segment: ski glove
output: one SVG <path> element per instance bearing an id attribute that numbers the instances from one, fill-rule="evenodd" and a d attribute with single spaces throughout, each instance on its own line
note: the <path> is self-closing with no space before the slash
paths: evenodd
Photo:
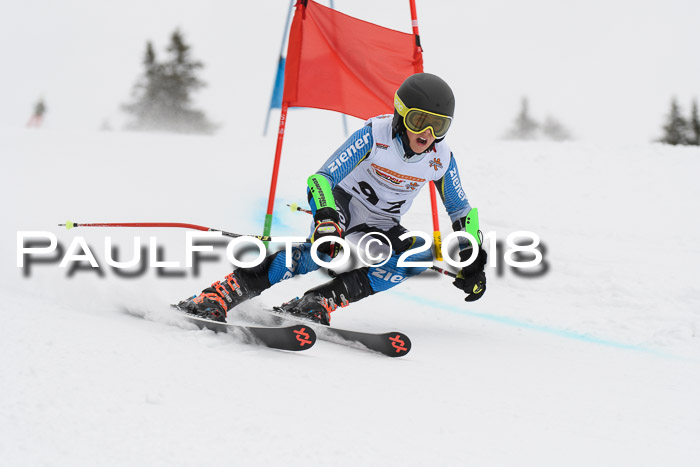
<path id="1" fill-rule="evenodd" d="M 474 262 L 469 265 L 462 268 L 453 282 L 454 285 L 468 294 L 464 301 L 471 302 L 477 300 L 484 295 L 486 288 L 486 278 L 484 268 L 487 261 L 487 253 L 480 247 L 478 254 Z M 470 246 L 460 252 L 460 261 L 466 261 L 472 255 L 472 247 Z"/>
<path id="2" fill-rule="evenodd" d="M 343 232 L 339 224 L 340 219 L 338 212 L 334 209 L 329 207 L 325 207 L 317 210 L 314 216 L 315 226 L 311 239 L 312 243 L 324 237 L 334 237 L 343 238 Z M 326 254 L 333 258 L 337 256 L 342 249 L 341 243 L 331 242 L 322 243 L 318 248 L 318 252 Z"/>

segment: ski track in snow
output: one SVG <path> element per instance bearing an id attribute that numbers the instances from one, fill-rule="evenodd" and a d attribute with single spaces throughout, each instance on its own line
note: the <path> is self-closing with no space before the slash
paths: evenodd
<path id="1" fill-rule="evenodd" d="M 126 258 L 133 253 L 133 236 L 156 236 L 168 261 L 184 261 L 184 231 L 173 229 L 58 229 L 58 222 L 153 221 L 189 222 L 245 233 L 259 233 L 274 142 L 257 138 L 243 144 L 231 139 L 118 133 L 71 133 L 0 130 L 4 156 L 2 194 L 7 225 L 0 244 L 4 324 L 0 328 L 0 455 L 3 465 L 384 465 L 470 465 L 691 466 L 699 456 L 700 330 L 697 236 L 699 223 L 692 214 L 700 189 L 695 181 L 700 164 L 700 150 L 660 146 L 602 147 L 591 144 L 500 143 L 478 146 L 452 144 L 470 201 L 480 209 L 483 230 L 497 230 L 499 240 L 515 230 L 534 230 L 547 246 L 548 274 L 527 280 L 506 270 L 501 277 L 489 268 L 487 296 L 469 304 L 447 278 L 429 272 L 333 314 L 335 326 L 361 330 L 401 330 L 411 337 L 413 348 L 407 357 L 394 359 L 322 341 L 306 352 L 290 353 L 239 342 L 235 337 L 200 330 L 168 311 L 168 304 L 197 292 L 230 271 L 224 260 L 203 263 L 198 275 L 188 270 L 183 277 L 159 277 L 153 269 L 135 279 L 120 278 L 111 269 L 67 271 L 56 264 L 33 264 L 28 278 L 16 266 L 16 231 L 49 230 L 66 247 L 75 236 L 84 237 L 104 267 L 104 236 L 109 235 Z M 304 138 L 290 119 L 276 207 L 278 235 L 307 235 L 309 217 L 289 211 L 283 203 L 305 201 L 305 179 L 340 141 Z M 285 301 L 328 278 L 319 272 L 282 283 L 240 307 L 244 314 Z M 428 195 L 423 192 L 403 222 L 408 228 L 431 231 Z M 204 178 L 201 189 L 183 189 L 191 179 Z M 441 212 L 443 232 L 449 231 L 449 219 Z M 258 151 L 266 157 L 240 157 Z"/>

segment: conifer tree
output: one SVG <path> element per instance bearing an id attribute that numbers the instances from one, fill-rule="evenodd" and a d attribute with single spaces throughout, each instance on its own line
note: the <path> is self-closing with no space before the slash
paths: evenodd
<path id="1" fill-rule="evenodd" d="M 700 116 L 699 116 L 697 99 L 694 99 L 692 103 L 691 110 L 691 116 L 689 124 L 688 135 L 687 139 L 689 144 L 694 145 L 700 146 Z"/>
<path id="2" fill-rule="evenodd" d="M 682 115 L 680 108 L 675 97 L 671 101 L 671 108 L 666 123 L 663 127 L 664 134 L 659 141 L 663 143 L 674 145 L 682 145 L 688 143 L 687 138 L 688 124 L 686 120 Z"/>
<path id="3" fill-rule="evenodd" d="M 523 140 L 533 140 L 537 138 L 537 133 L 540 125 L 535 120 L 530 117 L 529 110 L 528 99 L 523 96 L 521 103 L 521 108 L 520 112 L 516 118 L 513 128 L 507 133 L 506 139 Z"/>
<path id="4" fill-rule="evenodd" d="M 216 127 L 206 117 L 203 112 L 192 108 L 192 93 L 204 87 L 205 83 L 196 74 L 203 66 L 202 62 L 195 60 L 191 57 L 190 46 L 186 44 L 180 30 L 175 30 L 172 35 L 167 49 L 167 60 L 159 61 L 151 42 L 147 42 L 146 50 L 143 59 L 144 73 L 134 87 L 132 94 L 134 99 L 131 103 L 124 105 L 123 109 L 134 117 L 126 128 L 144 131 L 167 131 L 181 133 L 212 133 Z"/>
<path id="5" fill-rule="evenodd" d="M 553 117 L 548 115 L 542 127 L 542 132 L 545 137 L 553 141 L 558 141 L 556 142 L 571 140 L 572 138 L 571 133 L 565 128 L 563 124 Z"/>

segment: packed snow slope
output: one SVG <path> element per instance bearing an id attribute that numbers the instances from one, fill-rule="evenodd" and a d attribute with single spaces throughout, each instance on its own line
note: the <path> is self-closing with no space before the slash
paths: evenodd
<path id="1" fill-rule="evenodd" d="M 80 133 L 0 129 L 3 204 L 0 349 L 0 458 L 6 466 L 61 465 L 257 465 L 375 465 L 692 466 L 700 455 L 700 325 L 698 267 L 700 150 L 653 145 L 615 147 L 581 143 L 463 143 L 458 132 L 448 135 L 471 203 L 480 209 L 482 229 L 504 243 L 509 233 L 526 230 L 538 234 L 547 250 L 535 277 L 526 277 L 509 268 L 488 267 L 488 288 L 484 299 L 468 304 L 448 279 L 430 272 L 334 313 L 335 326 L 376 331 L 402 330 L 412 338 L 413 350 L 404 358 L 394 359 L 321 341 L 306 352 L 290 353 L 248 344 L 185 324 L 168 310 L 168 304 L 196 293 L 231 270 L 222 246 L 197 271 L 185 268 L 185 229 L 59 229 L 60 222 L 188 222 L 241 233 L 261 233 L 275 139 L 237 136 L 206 137 L 115 133 Z M 309 216 L 290 212 L 284 204 L 305 201 L 305 180 L 342 141 L 338 120 L 323 112 L 307 111 L 290 117 L 280 175 L 274 235 L 307 235 Z M 59 268 L 60 257 L 48 253 L 48 261 L 17 268 L 17 231 L 49 231 L 65 250 L 76 237 L 83 237 L 101 267 Z M 107 235 L 118 248 L 120 261 L 133 257 L 135 240 L 146 249 L 154 236 L 164 261 L 180 262 L 181 267 L 150 268 L 130 278 L 120 276 L 104 259 Z M 242 306 L 247 313 L 282 302 L 329 278 L 318 272 L 284 282 Z M 429 199 L 423 192 L 403 222 L 409 229 L 431 231 Z M 450 222 L 441 208 L 441 227 L 448 234 Z"/>

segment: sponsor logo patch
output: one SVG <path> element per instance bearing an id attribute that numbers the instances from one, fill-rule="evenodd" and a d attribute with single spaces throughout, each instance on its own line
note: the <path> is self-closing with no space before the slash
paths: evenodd
<path id="1" fill-rule="evenodd" d="M 376 147 L 385 150 L 389 148 L 389 146 L 381 143 L 375 143 Z"/>
<path id="2" fill-rule="evenodd" d="M 363 149 L 365 145 L 369 143 L 369 139 L 371 136 L 369 133 L 365 133 L 362 137 L 357 139 L 352 142 L 327 166 L 329 173 L 332 173 L 337 170 L 352 157 L 359 155 L 360 158 L 363 153 Z"/>
<path id="3" fill-rule="evenodd" d="M 390 174 L 383 171 L 375 167 L 374 170 L 376 175 L 394 185 L 401 185 L 405 180 L 399 179 L 401 178 L 392 177 Z"/>
<path id="4" fill-rule="evenodd" d="M 450 175 L 452 184 L 458 196 L 462 200 L 466 200 L 466 196 L 462 188 L 458 175 L 456 167 L 455 169 L 450 170 L 449 175 Z"/>
<path id="5" fill-rule="evenodd" d="M 440 160 L 440 158 L 433 158 L 433 159 L 429 161 L 430 168 L 431 167 L 433 167 L 435 171 L 436 171 L 443 168 L 443 166 Z"/>
<path id="6" fill-rule="evenodd" d="M 410 176 L 398 173 L 380 166 L 372 162 L 371 166 L 376 176 L 385 181 L 388 182 L 393 186 L 404 186 L 411 190 L 415 190 L 419 183 L 425 182 L 425 179 Z"/>

